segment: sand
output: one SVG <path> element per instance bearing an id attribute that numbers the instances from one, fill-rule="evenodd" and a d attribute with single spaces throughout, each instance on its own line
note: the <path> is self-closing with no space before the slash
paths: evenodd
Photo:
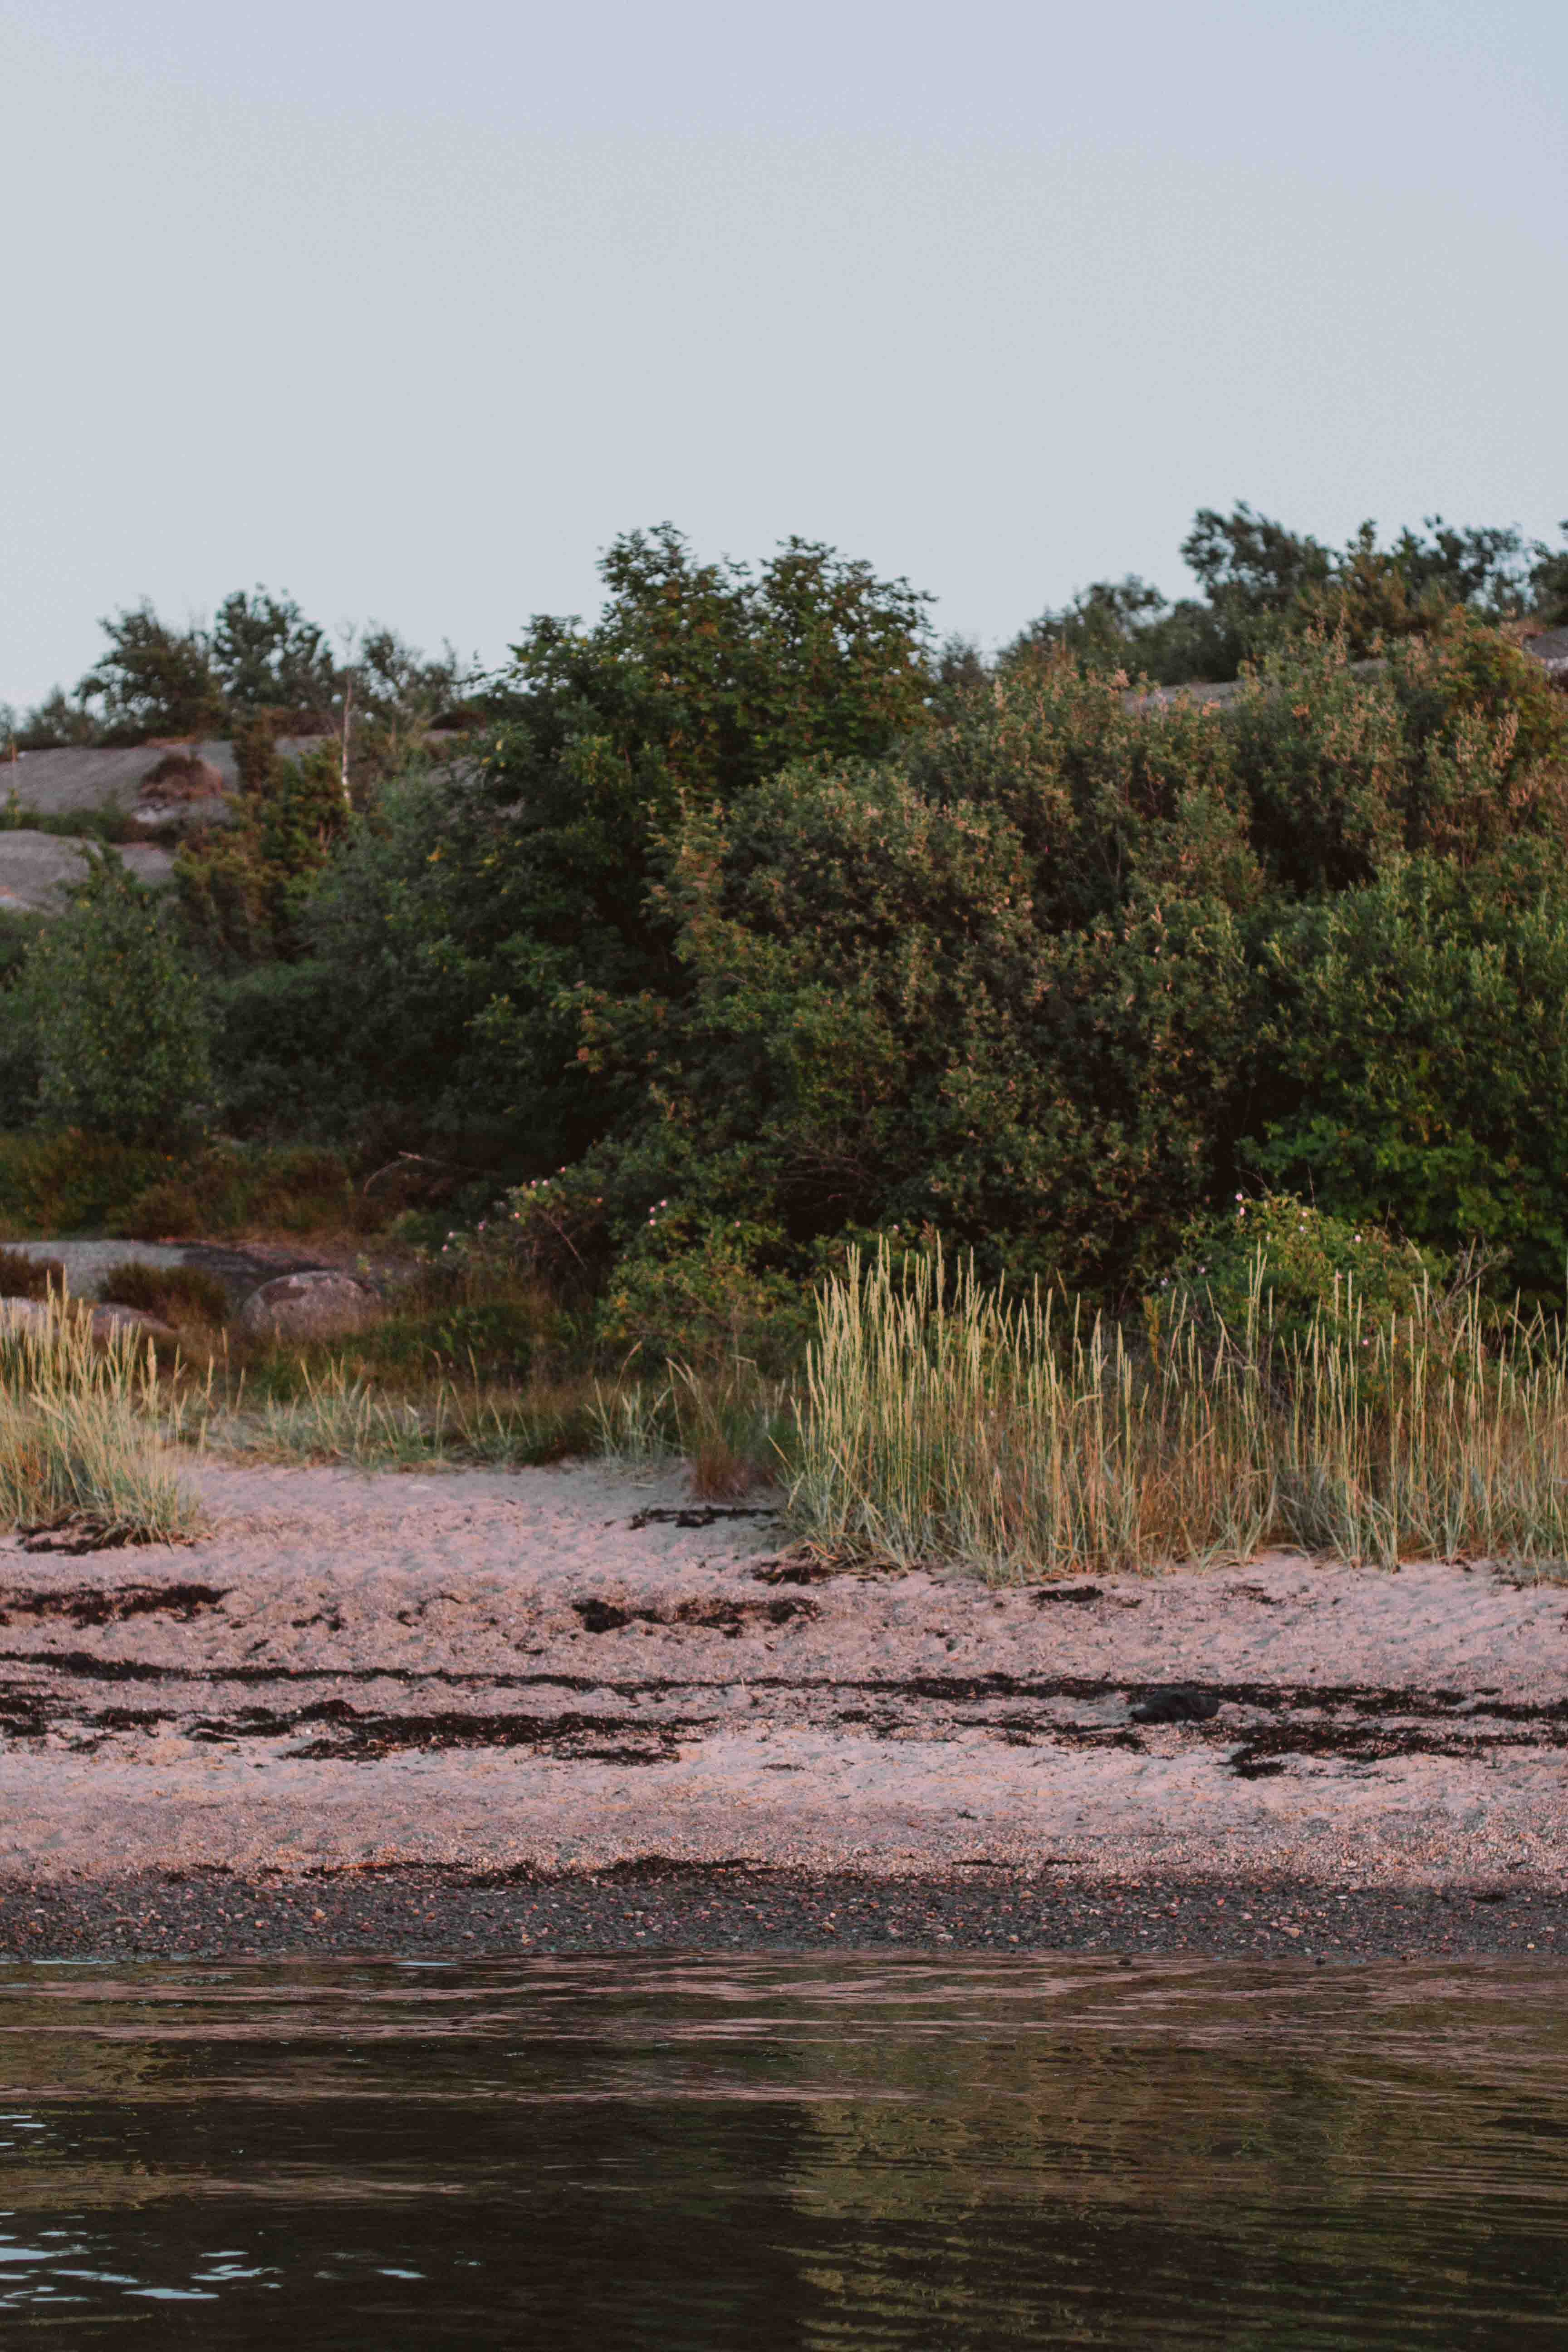
<path id="1" fill-rule="evenodd" d="M 1568 1736 L 1568 1591 L 1480 1563 L 1406 1565 L 1394 1574 L 1279 1554 L 1224 1569 L 993 1591 L 964 1575 L 921 1572 L 805 1582 L 773 1517 L 697 1520 L 679 1479 L 638 1480 L 598 1467 L 367 1477 L 342 1470 L 258 1470 L 206 1464 L 195 1470 L 212 1531 L 195 1545 L 59 1557 L 0 1545 L 0 1876 L 12 1894 L 228 1872 L 300 1886 L 324 1874 L 425 1873 L 491 1885 L 688 1872 L 933 1886 L 989 1871 L 1086 1887 L 1171 1882 L 1442 1895 L 1554 1890 L 1568 1845 L 1562 1748 Z M 1147 1685 L 1192 1683 L 1218 1702 L 1209 1720 L 1141 1725 L 1131 1711 Z"/>

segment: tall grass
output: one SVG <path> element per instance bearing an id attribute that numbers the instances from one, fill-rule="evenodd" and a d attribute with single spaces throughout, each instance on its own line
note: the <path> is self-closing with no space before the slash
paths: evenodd
<path id="1" fill-rule="evenodd" d="M 673 1361 L 660 1379 L 594 1385 L 593 1433 L 595 1451 L 613 1466 L 630 1469 L 688 1464 L 693 1495 L 711 1502 L 734 1498 L 759 1482 L 772 1482 L 789 1463 L 795 1418 L 787 1384 L 764 1378 L 751 1360 L 736 1355 L 723 1364 L 700 1369 Z"/>
<path id="2" fill-rule="evenodd" d="M 820 1333 L 809 1351 L 788 1509 L 798 1529 L 815 1541 L 896 1559 L 964 1560 L 995 1580 L 1247 1555 L 1271 1541 L 1392 1565 L 1404 1557 L 1473 1554 L 1531 1560 L 1568 1557 L 1568 1357 L 1556 1327 L 1512 1318 L 1494 1330 L 1474 1292 L 1376 1321 L 1348 1290 L 1325 1302 L 1304 1336 L 1277 1333 L 1259 1264 L 1242 1327 L 1233 1331 L 1197 1307 L 1181 1308 L 1164 1339 L 1134 1346 L 1119 1325 L 1038 1293 L 1015 1298 L 926 1257 L 895 1267 L 885 1253 L 872 1265 L 857 1259 L 820 1293 Z"/>
<path id="3" fill-rule="evenodd" d="M 216 1360 L 205 1386 L 191 1386 L 167 1402 L 164 1423 L 173 1437 L 226 1454 L 278 1464 L 308 1463 L 374 1469 L 407 1469 L 441 1464 L 506 1468 L 544 1464 L 592 1449 L 595 1427 L 585 1382 L 548 1388 L 537 1382 L 521 1393 L 434 1376 L 415 1396 L 389 1392 L 342 1358 L 330 1358 L 321 1365 L 301 1359 L 289 1393 L 280 1395 L 262 1388 L 248 1392 L 246 1374 L 220 1387 Z"/>
<path id="4" fill-rule="evenodd" d="M 153 1426 L 158 1412 L 156 1356 L 145 1339 L 123 1329 L 94 1343 L 87 1320 L 62 1289 L 53 1294 L 38 1323 L 0 1322 L 0 1528 L 44 1528 L 76 1522 L 90 1540 L 105 1543 L 173 1541 L 194 1534 L 200 1525 L 200 1505 L 180 1480 Z"/>

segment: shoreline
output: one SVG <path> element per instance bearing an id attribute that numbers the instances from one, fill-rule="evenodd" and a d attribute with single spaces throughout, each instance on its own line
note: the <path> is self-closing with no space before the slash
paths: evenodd
<path id="1" fill-rule="evenodd" d="M 1009 1872 L 896 1880 L 868 1874 L 710 1871 L 652 1863 L 602 1874 L 519 1875 L 496 1884 L 442 1870 L 396 1868 L 256 1878 L 218 1869 L 65 1883 L 0 1881 L 0 1963 L 131 1960 L 383 1959 L 420 1961 L 721 1953 L 959 1953 L 1122 1959 L 1147 1958 L 1345 1965 L 1406 1958 L 1568 1960 L 1568 1891 L 1543 1883 L 1343 1890 L 1297 1881 L 1243 1883 L 1160 1877 L 1131 1884 Z"/>
<path id="2" fill-rule="evenodd" d="M 175 1933 L 172 1902 L 213 1950 L 237 1927 L 217 1886 L 312 1949 L 314 1931 L 363 1942 L 579 1949 L 729 1939 L 888 1946 L 890 1915 L 933 1945 L 1103 1949 L 1152 1888 L 1131 1941 L 1229 1950 L 1331 1947 L 1339 1912 L 1353 1924 L 1347 1949 L 1393 1950 L 1415 1928 L 1437 1948 L 1542 1950 L 1568 1931 L 1568 1592 L 1487 1562 L 1408 1563 L 1393 1572 L 1280 1552 L 1226 1566 L 997 1588 L 953 1571 L 839 1575 L 785 1548 L 775 1514 L 693 1507 L 676 1474 L 635 1477 L 603 1466 L 416 1475 L 207 1464 L 197 1469 L 211 1531 L 184 1548 L 38 1555 L 0 1543 L 0 1885 L 11 1949 L 56 1919 L 69 1948 Z"/>

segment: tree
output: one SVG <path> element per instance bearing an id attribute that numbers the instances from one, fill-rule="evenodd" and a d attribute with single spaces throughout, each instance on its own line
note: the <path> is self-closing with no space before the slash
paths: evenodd
<path id="1" fill-rule="evenodd" d="M 877 756 L 928 720 L 932 681 L 923 597 L 824 547 L 793 539 L 759 567 L 696 562 L 680 533 L 667 526 L 616 541 L 600 566 L 609 594 L 596 624 L 536 617 L 488 698 L 493 728 L 479 756 L 436 782 L 393 793 L 370 817 L 322 884 L 309 918 L 313 940 L 384 1053 L 389 1087 L 449 1128 L 506 1129 L 547 1167 L 576 1155 L 621 1114 L 641 1081 L 606 1084 L 580 1058 L 579 991 L 671 1000 L 691 985 L 675 950 L 676 918 L 654 895 L 684 805 L 727 804 L 795 758 Z M 392 1033 L 385 1010 L 395 1003 L 407 1013 Z"/>
<path id="2" fill-rule="evenodd" d="M 213 667 L 209 639 L 199 628 L 177 632 L 161 621 L 148 601 L 100 624 L 109 640 L 109 648 L 78 689 L 79 698 L 102 701 L 106 730 L 135 737 L 201 735 L 220 725 L 225 712 L 222 687 Z"/>
<path id="3" fill-rule="evenodd" d="M 1275 1007 L 1263 1030 L 1266 1132 L 1250 1155 L 1273 1181 L 1310 1191 L 1342 1215 L 1391 1223 L 1415 1240 L 1453 1253 L 1476 1237 L 1507 1252 L 1511 1277 L 1535 1295 L 1561 1298 L 1568 1229 L 1568 908 L 1552 854 L 1521 844 L 1468 873 L 1430 854 L 1399 861 L 1363 888 L 1304 907 L 1268 940 L 1266 963 Z"/>
<path id="4" fill-rule="evenodd" d="M 1431 607 L 1462 606 L 1489 618 L 1501 619 L 1515 616 L 1527 603 L 1531 551 L 1518 530 L 1511 527 L 1451 527 L 1437 514 L 1426 518 L 1425 528 L 1433 535 L 1427 540 L 1405 527 L 1390 549 L 1389 561 L 1402 576 L 1415 603 Z"/>
<path id="5" fill-rule="evenodd" d="M 647 1203 L 668 1200 L 660 1225 L 765 1223 L 801 1254 L 845 1227 L 936 1225 L 999 1265 L 1111 1287 L 1157 1264 L 1222 1172 L 1231 1108 L 1257 1006 L 1245 930 L 1260 883 L 1241 824 L 1225 801 L 1226 748 L 1221 722 L 1186 708 L 1152 716 L 1126 710 L 1118 688 L 1058 665 L 1041 680 L 1017 673 L 910 758 L 796 765 L 752 787 L 725 810 L 689 807 L 662 898 L 681 918 L 676 947 L 692 984 L 679 1000 L 581 992 L 578 1017 L 589 1070 L 626 1111 L 576 1181 L 604 1205 L 607 1236 L 647 1251 Z"/>
<path id="6" fill-rule="evenodd" d="M 331 711 L 338 688 L 337 668 L 323 629 L 305 617 L 291 598 L 277 598 L 259 585 L 251 594 L 237 590 L 218 606 L 212 633 L 211 661 L 230 716 L 247 711 L 271 710 L 323 716 Z"/>
<path id="7" fill-rule="evenodd" d="M 1330 550 L 1309 535 L 1300 534 L 1254 510 L 1243 499 L 1227 518 L 1211 509 L 1200 509 L 1181 548 L 1183 558 L 1203 586 L 1212 607 L 1241 630 L 1267 616 L 1285 614 L 1300 600 L 1302 592 L 1330 577 L 1336 561 Z"/>
<path id="8" fill-rule="evenodd" d="M 79 688 L 74 696 L 68 696 L 64 688 L 58 686 L 38 704 L 28 709 L 15 724 L 15 740 L 19 751 L 90 746 L 101 740 L 102 728 L 86 703 Z"/>
<path id="9" fill-rule="evenodd" d="M 151 1140 L 188 1120 L 210 1087 L 207 1027 L 201 985 L 179 951 L 152 893 L 138 885 L 112 854 L 98 853 L 68 912 L 47 928 L 30 947 L 18 987 L 24 1018 L 29 1023 L 40 1067 L 37 1108 L 45 1119 L 133 1140 Z"/>
<path id="10" fill-rule="evenodd" d="M 1431 631 L 1457 608 L 1490 621 L 1568 612 L 1568 555 L 1555 557 L 1511 527 L 1450 526 L 1438 515 L 1426 518 L 1425 534 L 1405 528 L 1386 549 L 1379 545 L 1375 523 L 1365 521 L 1341 551 L 1258 513 L 1243 500 L 1228 515 L 1201 508 L 1180 551 L 1205 593 L 1173 604 L 1139 576 L 1093 583 L 1065 607 L 1042 614 L 1003 656 L 1004 666 L 1063 652 L 1090 668 L 1169 684 L 1233 680 L 1246 664 L 1260 660 L 1289 637 L 1313 631 L 1340 637 L 1352 657 L 1379 652 L 1389 639 Z"/>
<path id="11" fill-rule="evenodd" d="M 1568 623 L 1568 519 L 1559 526 L 1565 541 L 1563 547 L 1554 551 L 1540 541 L 1531 550 L 1533 559 L 1531 578 L 1534 615 L 1549 628 Z"/>

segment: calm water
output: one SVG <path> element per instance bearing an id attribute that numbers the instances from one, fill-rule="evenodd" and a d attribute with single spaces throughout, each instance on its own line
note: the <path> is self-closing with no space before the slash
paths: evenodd
<path id="1" fill-rule="evenodd" d="M 1345 1969 L 981 1959 L 646 1959 L 440 1968 L 354 1965 L 12 1969 L 0 1975 L 0 2334 L 72 2347 L 132 2337 L 156 2346 L 627 2347 L 981 2347 L 999 2345 L 1498 2347 L 1568 2340 L 1568 1976 L 1502 1963 Z"/>

